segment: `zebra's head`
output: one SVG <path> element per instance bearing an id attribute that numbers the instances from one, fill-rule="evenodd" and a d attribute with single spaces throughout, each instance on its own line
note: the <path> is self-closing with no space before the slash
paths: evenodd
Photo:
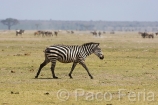
<path id="1" fill-rule="evenodd" d="M 89 42 L 91 43 L 86 43 L 82 45 L 82 47 L 83 51 L 87 52 L 84 54 L 87 56 L 93 53 L 101 59 L 104 59 L 104 56 L 102 52 L 100 46 L 99 48 L 99 43 Z"/>
<path id="2" fill-rule="evenodd" d="M 101 59 L 104 59 L 104 56 L 102 52 L 100 46 L 99 48 L 99 43 L 89 42 L 91 43 L 87 43 L 84 45 L 90 45 L 92 48 L 92 53 L 93 53 Z"/>
<path id="3" fill-rule="evenodd" d="M 104 56 L 102 52 L 100 46 L 99 48 L 99 43 L 97 43 L 95 48 L 93 50 L 94 54 L 100 58 L 100 59 L 104 59 Z"/>

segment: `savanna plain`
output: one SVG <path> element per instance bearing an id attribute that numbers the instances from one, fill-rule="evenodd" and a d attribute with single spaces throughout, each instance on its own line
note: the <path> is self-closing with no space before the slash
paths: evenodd
<path id="1" fill-rule="evenodd" d="M 21 36 L 16 36 L 14 31 L 10 31 L 0 32 L 0 104 L 3 105 L 158 105 L 158 36 L 156 36 L 152 39 L 147 38 L 143 39 L 137 32 L 117 32 L 114 34 L 107 33 L 102 35 L 101 37 L 96 37 L 90 34 L 90 32 L 76 32 L 72 34 L 64 32 L 59 32 L 58 36 L 48 37 L 34 36 L 33 33 L 35 31 L 29 31 L 25 30 L 27 31 Z M 53 79 L 51 74 L 50 67 L 51 65 L 49 64 L 44 67 L 41 72 L 38 79 L 34 78 L 38 70 L 39 66 L 44 60 L 44 49 L 49 46 L 56 44 L 77 45 L 81 45 L 88 42 L 99 42 L 105 59 L 101 60 L 93 54 L 87 57 L 85 62 L 88 68 L 94 79 L 90 79 L 85 69 L 79 64 L 76 67 L 73 73 L 72 72 L 73 79 L 70 79 L 68 75 L 71 69 L 72 63 L 65 64 L 58 62 L 56 64 L 55 72 L 59 79 Z"/>

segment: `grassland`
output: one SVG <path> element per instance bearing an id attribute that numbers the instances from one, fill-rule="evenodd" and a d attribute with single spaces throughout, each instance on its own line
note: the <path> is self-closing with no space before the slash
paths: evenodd
<path id="1" fill-rule="evenodd" d="M 135 32 L 116 32 L 116 34 L 111 34 L 107 33 L 99 37 L 95 37 L 87 32 L 79 32 L 72 34 L 65 33 L 60 32 L 58 36 L 48 37 L 33 37 L 33 31 L 28 31 L 22 36 L 16 37 L 13 31 L 8 32 L 0 32 L 0 104 L 3 105 L 158 105 L 158 36 L 153 39 L 143 39 Z M 87 42 L 99 42 L 105 57 L 102 61 L 93 54 L 86 59 L 86 63 L 94 79 L 90 79 L 87 73 L 82 66 L 78 64 L 75 69 L 72 75 L 74 79 L 69 79 L 68 74 L 71 68 L 72 64 L 65 64 L 58 62 L 55 69 L 56 74 L 60 79 L 52 79 L 50 68 L 50 63 L 42 69 L 39 79 L 34 79 L 39 66 L 43 62 L 44 58 L 43 50 L 48 46 L 55 44 L 80 45 Z"/>

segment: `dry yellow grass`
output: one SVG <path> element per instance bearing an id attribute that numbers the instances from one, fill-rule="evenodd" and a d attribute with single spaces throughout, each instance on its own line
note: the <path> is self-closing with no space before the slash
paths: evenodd
<path id="1" fill-rule="evenodd" d="M 5 105 L 20 105 L 18 104 L 27 105 L 85 105 L 152 105 L 158 105 L 158 48 L 158 36 L 153 39 L 142 39 L 138 34 L 134 32 L 130 32 L 126 33 L 116 32 L 116 34 L 110 34 L 108 33 L 101 36 L 103 37 L 95 37 L 87 32 L 78 32 L 74 34 L 68 34 L 64 32 L 59 33 L 58 37 L 33 37 L 33 31 L 27 31 L 22 37 L 20 36 L 16 37 L 14 31 L 8 32 L 0 32 L 0 100 L 0 104 Z M 80 45 L 87 42 L 99 42 L 105 56 L 104 60 L 101 60 L 94 55 L 90 55 L 86 60 L 86 63 L 90 71 L 94 78 L 93 80 L 90 79 L 86 71 L 78 64 L 75 69 L 72 75 L 74 79 L 69 79 L 68 74 L 71 68 L 72 64 L 65 64 L 57 62 L 55 70 L 56 74 L 60 79 L 52 79 L 50 68 L 50 63 L 42 69 L 39 79 L 34 79 L 39 66 L 43 62 L 44 58 L 43 50 L 48 46 L 56 44 Z"/>

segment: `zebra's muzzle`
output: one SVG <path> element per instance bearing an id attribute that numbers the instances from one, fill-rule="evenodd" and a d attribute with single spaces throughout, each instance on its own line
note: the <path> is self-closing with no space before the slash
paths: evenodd
<path id="1" fill-rule="evenodd" d="M 102 61 L 104 59 L 104 55 L 103 54 L 100 58 Z"/>

